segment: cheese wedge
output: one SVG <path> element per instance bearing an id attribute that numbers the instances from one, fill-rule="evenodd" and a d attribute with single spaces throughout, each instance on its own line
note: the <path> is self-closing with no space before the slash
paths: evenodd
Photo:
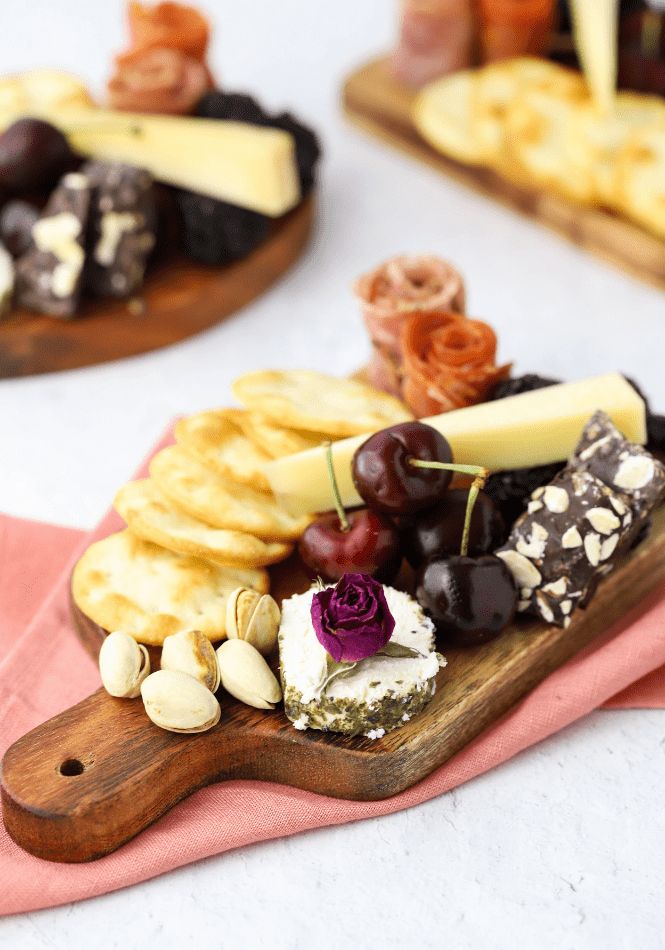
<path id="1" fill-rule="evenodd" d="M 457 463 L 482 465 L 493 471 L 536 466 L 564 460 L 571 454 L 589 418 L 599 409 L 605 410 L 622 433 L 632 442 L 646 442 L 646 414 L 644 402 L 623 376 L 617 373 L 562 384 L 442 414 L 422 420 L 442 433 L 451 444 L 454 459 Z M 325 449 L 318 447 L 267 463 L 265 470 L 273 492 L 290 513 L 298 515 L 329 510 L 333 505 L 326 465 Z M 363 504 L 351 478 L 351 462 L 354 453 L 369 435 L 363 435 L 335 442 L 332 446 L 334 466 L 344 506 Z"/>
<path id="2" fill-rule="evenodd" d="M 573 0 L 571 7 L 573 18 L 575 43 L 591 93 L 600 111 L 607 114 L 611 111 L 616 88 L 617 62 L 618 0 Z"/>
<path id="3" fill-rule="evenodd" d="M 274 217 L 284 214 L 301 200 L 293 136 L 280 129 L 258 127 L 244 123 L 204 118 L 145 115 L 90 108 L 83 109 L 46 107 L 30 110 L 29 114 L 50 122 L 63 132 L 76 152 L 99 159 L 123 162 L 148 170 L 157 180 L 193 191 Z M 4 129 L 19 116 L 4 109 L 0 117 L 0 127 Z"/>

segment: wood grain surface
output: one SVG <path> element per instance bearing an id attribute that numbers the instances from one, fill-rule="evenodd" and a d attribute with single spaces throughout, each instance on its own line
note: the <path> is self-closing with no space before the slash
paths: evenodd
<path id="1" fill-rule="evenodd" d="M 79 316 L 69 321 L 17 311 L 0 323 L 0 379 L 78 368 L 143 353 L 178 342 L 222 321 L 263 293 L 295 263 L 307 244 L 314 218 L 315 198 L 309 197 L 293 211 L 275 223 L 273 231 L 264 242 L 245 258 L 222 267 L 199 265 L 182 256 L 167 256 L 150 267 L 145 284 L 140 294 L 141 313 L 133 313 L 126 300 L 85 300 Z"/>
<path id="2" fill-rule="evenodd" d="M 416 93 L 395 80 L 389 69 L 387 56 L 372 61 L 350 75 L 343 86 L 343 103 L 346 114 L 355 123 L 374 136 L 426 163 L 449 177 L 553 229 L 573 243 L 641 279 L 665 290 L 665 243 L 635 224 L 608 210 L 577 205 L 555 194 L 520 186 L 503 178 L 492 170 L 464 165 L 442 155 L 422 139 L 411 120 L 411 106 Z"/>
<path id="3" fill-rule="evenodd" d="M 51 861 L 84 862 L 114 851 L 198 788 L 217 781 L 242 778 L 274 781 L 337 797 L 372 801 L 395 795 L 428 775 L 501 717 L 546 676 L 596 638 L 606 634 L 610 626 L 665 580 L 665 508 L 656 513 L 652 534 L 601 586 L 589 609 L 579 613 L 568 630 L 522 620 L 491 643 L 468 649 L 443 649 L 449 665 L 440 672 L 437 693 L 425 711 L 404 726 L 375 741 L 293 728 L 280 709 L 265 714 L 221 694 L 222 721 L 209 732 L 196 735 L 177 735 L 160 730 L 148 720 L 140 700 L 116 700 L 100 689 L 81 703 L 31 731 L 8 749 L 2 764 L 2 805 L 5 824 L 12 838 L 27 851 Z M 279 598 L 307 587 L 307 577 L 294 559 L 272 570 L 273 592 Z M 105 633 L 79 612 L 75 613 L 76 624 L 87 648 L 96 654 Z"/>

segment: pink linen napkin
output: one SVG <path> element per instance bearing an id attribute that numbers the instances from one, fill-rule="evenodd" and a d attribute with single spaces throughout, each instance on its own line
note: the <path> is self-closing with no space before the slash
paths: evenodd
<path id="1" fill-rule="evenodd" d="M 86 898 L 139 882 L 193 861 L 251 843 L 311 829 L 383 815 L 410 807 L 439 795 L 501 763 L 601 705 L 665 707 L 665 590 L 664 586 L 595 643 L 549 677 L 507 715 L 446 764 L 411 789 L 381 802 L 356 802 L 331 798 L 271 783 L 232 780 L 200 790 L 115 853 L 89 864 L 67 865 L 41 861 L 18 848 L 0 825 L 0 914 L 18 913 Z M 71 566 L 93 537 L 101 537 L 122 526 L 119 517 L 111 511 L 91 537 L 66 529 L 0 516 L 0 755 L 20 735 L 78 701 L 100 686 L 96 666 L 78 642 L 69 619 L 68 588 Z"/>

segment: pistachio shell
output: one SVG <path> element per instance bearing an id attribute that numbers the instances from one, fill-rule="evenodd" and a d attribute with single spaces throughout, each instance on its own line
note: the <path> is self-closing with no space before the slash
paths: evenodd
<path id="1" fill-rule="evenodd" d="M 247 641 L 239 639 L 232 639 L 223 643 L 217 650 L 217 654 L 223 688 L 237 699 L 253 707 L 263 709 L 271 709 L 282 699 L 282 692 L 279 684 L 263 656 Z"/>
<path id="2" fill-rule="evenodd" d="M 262 595 L 251 617 L 246 631 L 242 639 L 254 646 L 263 656 L 268 656 L 276 647 L 281 616 L 279 606 L 269 594 Z"/>
<path id="3" fill-rule="evenodd" d="M 248 642 L 266 657 L 276 648 L 280 619 L 280 610 L 274 599 L 267 594 L 261 595 L 255 591 L 245 588 L 237 588 L 227 602 L 227 638 L 232 639 L 240 639 Z"/>
<path id="4" fill-rule="evenodd" d="M 141 692 L 146 712 L 153 723 L 165 730 L 180 733 L 196 733 L 205 731 L 216 725 L 220 718 L 221 710 L 216 698 L 200 681 L 182 671 L 168 670 L 159 670 L 147 677 L 141 685 Z"/>
<path id="5" fill-rule="evenodd" d="M 227 601 L 226 618 L 226 631 L 228 639 L 243 638 L 242 633 L 247 627 L 261 596 L 258 592 L 249 588 L 239 587 L 232 592 Z"/>
<path id="6" fill-rule="evenodd" d="M 99 669 L 103 686 L 111 696 L 125 698 L 134 698 L 139 696 L 141 684 L 150 673 L 150 661 L 147 649 L 126 632 L 116 631 L 109 634 L 102 644 L 99 655 Z"/>
<path id="7" fill-rule="evenodd" d="M 180 671 L 188 674 L 198 680 L 213 693 L 219 688 L 220 677 L 216 654 L 212 645 L 208 639 L 200 630 L 186 630 L 166 637 L 163 645 L 160 664 L 162 669 Z"/>

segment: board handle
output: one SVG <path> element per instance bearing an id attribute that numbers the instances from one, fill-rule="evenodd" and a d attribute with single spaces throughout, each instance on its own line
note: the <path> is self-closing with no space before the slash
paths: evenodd
<path id="1" fill-rule="evenodd" d="M 7 750 L 2 763 L 2 802 L 4 823 L 12 839 L 31 854 L 52 861 L 83 862 L 104 855 L 122 845 L 198 788 L 224 778 L 254 777 L 252 764 L 262 757 L 253 754 L 258 735 L 235 716 L 220 723 L 206 734 L 174 734 L 158 728 L 149 721 L 140 700 L 115 699 L 101 689 L 83 701 L 28 733 Z"/>

